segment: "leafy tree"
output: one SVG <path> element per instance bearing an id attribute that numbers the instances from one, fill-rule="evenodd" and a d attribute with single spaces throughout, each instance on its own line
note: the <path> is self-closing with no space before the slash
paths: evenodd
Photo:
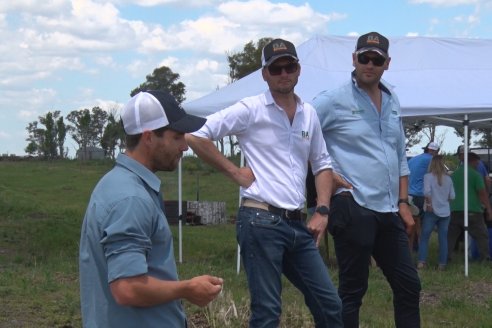
<path id="1" fill-rule="evenodd" d="M 415 122 L 412 124 L 408 124 L 404 125 L 405 135 L 407 139 L 406 145 L 407 149 L 415 145 L 420 143 L 425 136 L 426 143 L 432 141 L 442 145 L 445 138 L 446 132 L 439 134 L 437 132 L 437 126 L 432 123 L 426 123 L 423 121 L 419 122 Z"/>
<path id="2" fill-rule="evenodd" d="M 64 145 L 66 129 L 59 111 L 55 111 L 53 112 L 49 112 L 43 116 L 39 116 L 37 121 L 29 123 L 26 129 L 28 131 L 29 135 L 26 141 L 28 141 L 28 145 L 24 150 L 30 155 L 36 155 L 51 159 L 57 158 L 58 156 L 63 157 L 64 155 L 63 149 Z"/>
<path id="3" fill-rule="evenodd" d="M 454 131 L 455 135 L 459 137 L 463 140 L 465 140 L 464 129 L 464 127 L 457 127 L 453 129 L 455 130 Z M 468 131 L 468 135 L 466 140 L 471 140 L 472 129 L 469 127 Z"/>
<path id="4" fill-rule="evenodd" d="M 104 130 L 109 114 L 98 107 L 93 107 L 91 111 L 89 109 L 77 110 L 70 112 L 67 116 L 67 120 L 73 124 L 68 126 L 68 130 L 74 140 L 79 146 L 85 154 L 87 151 L 87 147 L 96 147 L 101 144 L 101 140 L 103 136 Z"/>
<path id="5" fill-rule="evenodd" d="M 484 148 L 492 148 L 492 129 L 490 128 L 478 128 L 473 130 L 474 135 L 480 137 L 480 139 L 476 142 L 477 146 Z"/>
<path id="6" fill-rule="evenodd" d="M 407 150 L 413 146 L 419 143 L 420 143 L 421 139 L 422 139 L 422 135 L 420 134 L 421 128 L 417 126 L 404 126 L 404 131 L 406 138 L 406 146 Z"/>
<path id="7" fill-rule="evenodd" d="M 229 75 L 231 83 L 255 71 L 261 67 L 261 53 L 264 46 L 273 39 L 269 37 L 265 37 L 258 40 L 256 45 L 251 41 L 246 44 L 241 52 L 233 53 L 227 55 L 227 59 L 229 64 Z"/>
<path id="8" fill-rule="evenodd" d="M 67 116 L 67 120 L 73 124 L 68 126 L 68 130 L 75 142 L 79 145 L 79 149 L 82 149 L 85 153 L 87 148 L 90 144 L 90 140 L 95 137 L 91 137 L 91 129 L 90 124 L 91 122 L 90 111 L 87 109 L 70 112 Z"/>
<path id="9" fill-rule="evenodd" d="M 116 121 L 114 113 L 110 113 L 108 117 L 108 122 L 105 128 L 101 141 L 101 146 L 104 150 L 106 156 L 109 156 L 112 160 L 115 156 L 116 147 L 119 146 L 121 150 L 123 145 L 125 136 L 121 120 Z"/>
<path id="10" fill-rule="evenodd" d="M 57 140 L 59 156 L 62 158 L 65 158 L 67 153 L 64 149 L 64 145 L 66 137 L 67 129 L 66 125 L 65 125 L 63 117 L 62 116 L 57 119 L 56 123 L 57 135 L 56 134 Z"/>
<path id="11" fill-rule="evenodd" d="M 57 146 L 55 118 L 61 113 L 58 111 L 54 113 L 48 112 L 44 117 L 42 116 L 39 117 L 39 122 L 46 127 L 42 133 L 44 134 L 43 141 L 41 145 L 41 148 L 43 152 L 45 157 L 52 159 L 57 157 Z"/>
<path id="12" fill-rule="evenodd" d="M 25 149 L 26 153 L 32 156 L 36 155 L 40 156 L 41 154 L 42 156 L 41 145 L 43 142 L 43 134 L 42 129 L 38 128 L 38 121 L 34 121 L 30 123 L 29 122 L 26 128 L 28 132 L 28 138 L 25 140 L 28 141 L 28 145 Z"/>
<path id="13" fill-rule="evenodd" d="M 131 91 L 131 95 L 132 97 L 141 91 L 152 90 L 166 90 L 170 92 L 176 99 L 180 105 L 185 99 L 185 86 L 182 82 L 178 82 L 180 75 L 176 73 L 173 73 L 171 69 L 165 66 L 163 66 L 158 68 L 154 69 L 153 73 L 146 76 L 146 82 L 143 83 L 138 87 Z"/>
<path id="14" fill-rule="evenodd" d="M 28 155 L 33 156 L 37 153 L 38 149 L 36 142 L 32 141 L 31 140 L 27 146 L 26 145 L 25 151 Z"/>

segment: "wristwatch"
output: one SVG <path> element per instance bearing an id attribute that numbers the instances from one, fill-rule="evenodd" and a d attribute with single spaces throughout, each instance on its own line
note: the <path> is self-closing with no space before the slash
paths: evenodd
<path id="1" fill-rule="evenodd" d="M 402 203 L 404 203 L 410 206 L 410 204 L 408 198 L 403 198 L 398 200 L 398 205 Z"/>
<path id="2" fill-rule="evenodd" d="M 315 212 L 320 214 L 323 215 L 328 215 L 329 213 L 329 209 L 330 211 L 329 207 L 323 205 L 321 206 L 316 207 Z"/>

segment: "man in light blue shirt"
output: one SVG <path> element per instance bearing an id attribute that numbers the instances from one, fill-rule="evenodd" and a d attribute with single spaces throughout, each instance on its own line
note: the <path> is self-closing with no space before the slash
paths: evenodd
<path id="1" fill-rule="evenodd" d="M 169 93 L 158 91 L 146 91 L 135 95 L 123 109 L 122 120 L 126 136 L 126 152 L 118 156 L 115 167 L 100 180 L 93 191 L 82 226 L 79 259 L 81 304 L 83 327 L 89 328 L 160 327 L 181 328 L 186 327 L 186 319 L 180 299 L 185 299 L 199 306 L 205 306 L 221 292 L 222 278 L 205 275 L 179 282 L 174 256 L 172 235 L 162 207 L 162 199 L 160 195 L 160 180 L 154 173 L 158 171 L 171 171 L 175 169 L 182 155 L 188 149 L 183 133 L 196 131 L 204 124 L 205 119 L 186 114 Z"/>
<path id="2" fill-rule="evenodd" d="M 389 40 L 378 33 L 372 32 L 359 37 L 353 57 L 353 64 L 355 69 L 349 82 L 336 90 L 319 94 L 312 102 L 318 114 L 327 148 L 332 158 L 334 172 L 338 173 L 352 185 L 353 189 L 339 189 L 332 199 L 328 230 L 333 235 L 339 270 L 339 294 L 342 300 L 344 328 L 359 328 L 359 311 L 363 297 L 367 290 L 370 258 L 374 258 L 386 277 L 393 291 L 396 327 L 420 327 L 419 301 L 420 281 L 410 254 L 407 233 L 411 232 L 414 224 L 408 202 L 408 179 L 409 171 L 406 158 L 405 139 L 399 102 L 393 91 L 380 80 L 391 59 L 388 54 Z"/>

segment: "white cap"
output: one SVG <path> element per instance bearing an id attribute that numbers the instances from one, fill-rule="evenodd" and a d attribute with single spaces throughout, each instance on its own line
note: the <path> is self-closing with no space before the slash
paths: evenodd
<path id="1" fill-rule="evenodd" d="M 435 150 L 439 150 L 440 148 L 438 144 L 434 142 L 429 142 L 427 146 L 423 149 Z"/>
<path id="2" fill-rule="evenodd" d="M 173 130 L 184 133 L 194 132 L 202 127 L 207 120 L 204 118 L 187 114 L 171 94 L 163 91 L 149 91 L 141 92 L 131 98 L 128 103 L 124 106 L 121 117 L 126 135 L 135 135 L 143 133 L 145 131 L 152 131 L 164 127 L 168 127 Z"/>

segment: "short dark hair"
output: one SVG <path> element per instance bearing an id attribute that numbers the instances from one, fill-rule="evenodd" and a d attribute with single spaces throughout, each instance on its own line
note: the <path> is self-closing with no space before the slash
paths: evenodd
<path id="1" fill-rule="evenodd" d="M 468 162 L 480 161 L 480 159 L 479 155 L 473 152 L 469 152 L 468 155 Z"/>
<path id="2" fill-rule="evenodd" d="M 135 135 L 126 135 L 125 139 L 126 147 L 129 150 L 133 150 L 139 143 L 142 136 L 142 134 L 137 134 Z M 168 129 L 167 125 L 166 127 L 162 127 L 151 131 L 159 137 L 162 137 L 164 131 Z"/>
<path id="3" fill-rule="evenodd" d="M 126 148 L 129 150 L 133 150 L 138 144 L 142 136 L 142 134 L 137 134 L 135 135 L 126 135 L 125 140 Z"/>

